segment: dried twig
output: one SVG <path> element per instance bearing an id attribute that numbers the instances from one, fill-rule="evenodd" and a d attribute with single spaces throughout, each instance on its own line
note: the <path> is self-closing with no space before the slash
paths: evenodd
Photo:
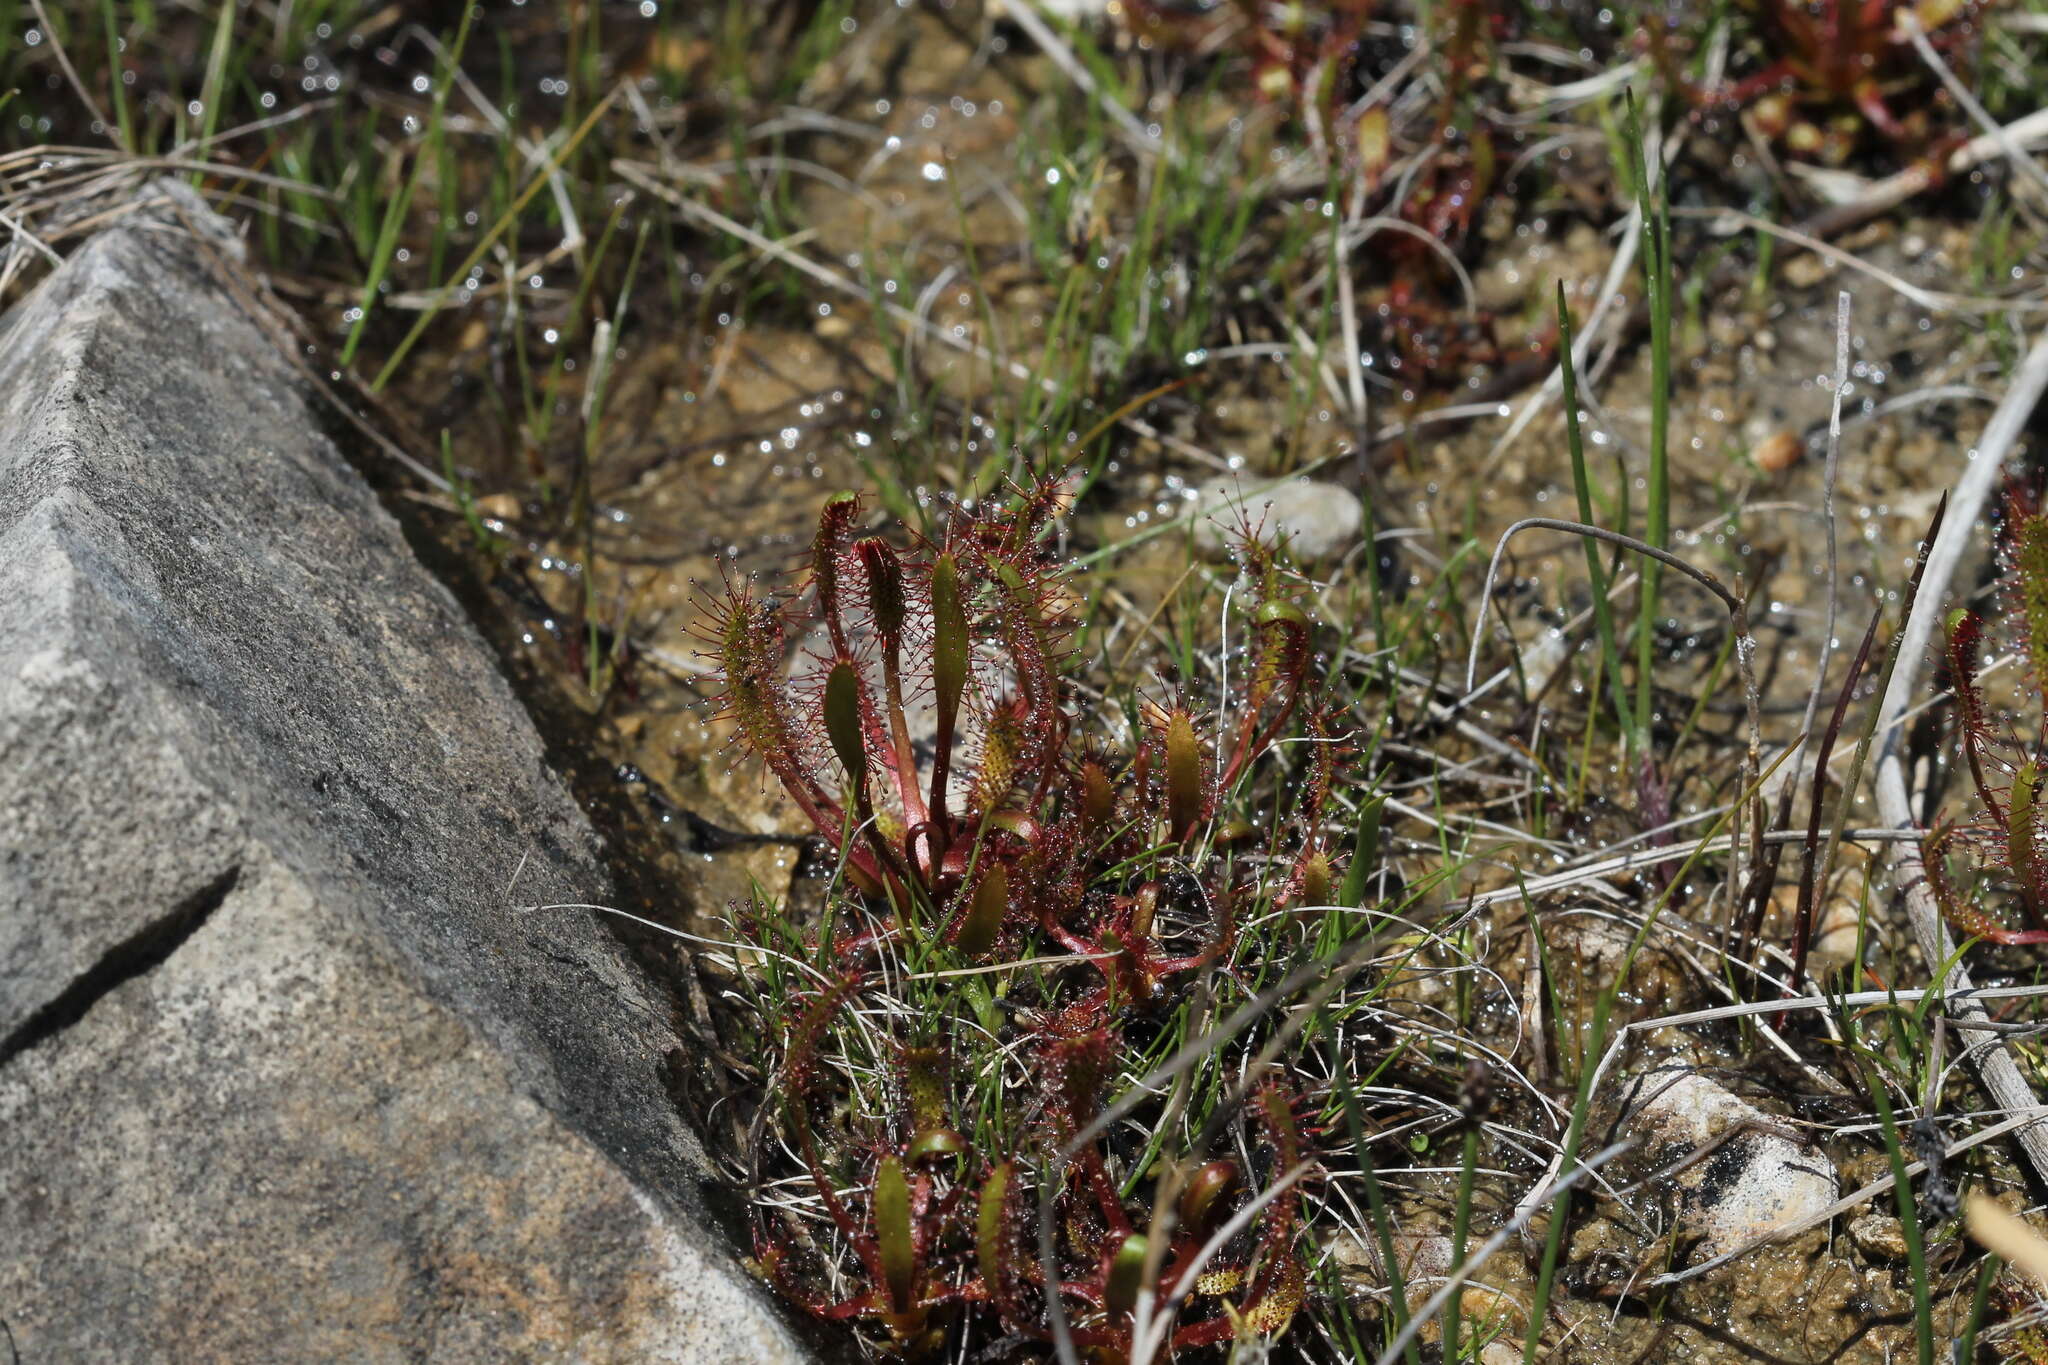
<path id="1" fill-rule="evenodd" d="M 1998 156 L 2007 155 L 2007 148 L 2029 149 L 2048 141 L 2048 109 L 2040 109 L 2000 128 L 1998 134 L 1982 134 L 1951 153 L 1941 172 L 1919 163 L 1876 182 L 1857 199 L 1824 210 L 1800 224 L 1801 231 L 1814 237 L 1828 237 L 1876 216 L 1954 176 L 1961 175 Z"/>
<path id="2" fill-rule="evenodd" d="M 1725 206 L 1677 206 L 1670 211 L 1674 217 L 1705 220 L 1708 231 L 1724 236 L 1745 230 L 1770 235 L 1818 255 L 1832 265 L 1866 275 L 1916 305 L 1934 314 L 1985 315 L 2048 311 L 2048 301 L 2033 299 L 2005 299 L 1970 296 L 1923 288 L 1856 255 L 1822 240 L 1817 233 L 1787 226 Z"/>
<path id="3" fill-rule="evenodd" d="M 40 23 L 42 33 L 72 89 L 100 129 L 105 130 L 109 136 L 117 136 L 117 130 L 82 81 L 70 60 L 58 33 L 52 25 L 41 0 L 31 0 L 31 4 Z"/>
<path id="4" fill-rule="evenodd" d="M 1006 7 L 1006 13 L 1078 88 L 1093 99 L 1126 141 L 1140 154 L 1156 155 L 1165 149 L 1161 139 L 1147 129 L 1123 103 L 1104 94 L 1092 75 L 1066 42 L 1057 35 L 1039 14 L 1034 0 L 1012 0 Z"/>
<path id="5" fill-rule="evenodd" d="M 2023 178 L 2030 180 L 2037 190 L 2048 192 L 2048 176 L 2017 142 L 2006 128 L 1997 124 L 1989 113 L 1943 60 L 1928 39 L 1924 27 L 1911 6 L 1903 6 L 1895 12 L 1896 27 L 1905 33 L 1924 63 L 1934 72 L 1947 91 L 1993 141 Z"/>
<path id="6" fill-rule="evenodd" d="M 1955 486 L 1944 523 L 1929 553 L 1920 589 L 1902 632 L 1899 661 L 1879 712 L 1880 730 L 1904 710 L 1918 683 L 1919 670 L 1943 613 L 1946 590 L 1968 547 L 1979 514 L 2009 453 L 2048 384 L 2048 336 L 2030 349 Z M 1937 967 L 1955 959 L 1955 947 L 1925 877 L 1919 844 L 1904 841 L 1890 846 L 1894 883 L 1903 889 L 1911 928 L 1926 960 Z M 1975 1058 L 1979 1078 L 1997 1106 L 2010 1111 L 2030 1111 L 2037 1120 L 2048 1115 L 2003 1044 L 1984 1048 Z M 1875 785 L 1880 817 L 1901 828 L 1914 822 L 1904 766 L 1892 731 L 1879 753 Z M 2017 1139 L 2037 1177 L 2048 1182 L 2048 1135 L 2034 1122 L 2018 1128 Z M 1933 987 L 1963 993 L 1973 988 L 1967 972 L 1958 961 Z M 1980 1004 L 1968 999 L 1957 1009 L 1963 1029 L 1986 1016 Z"/>

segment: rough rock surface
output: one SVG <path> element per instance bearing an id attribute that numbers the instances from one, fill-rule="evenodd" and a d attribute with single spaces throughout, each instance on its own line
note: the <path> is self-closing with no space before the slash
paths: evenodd
<path id="1" fill-rule="evenodd" d="M 21 1359 L 510 1359 L 775 1361 L 805 1354 L 705 1221 L 699 1195 L 709 1167 L 662 1085 L 663 1057 L 678 1045 L 668 1007 L 584 912 L 520 913 L 513 904 L 604 899 L 598 839 L 543 760 L 540 739 L 452 598 L 417 565 L 396 526 L 316 427 L 289 363 L 244 310 L 222 267 L 236 243 L 185 189 L 157 186 L 157 203 L 92 239 L 8 318 L 0 338 L 0 1134 L 0 1310 Z"/>
<path id="2" fill-rule="evenodd" d="M 1657 1163 L 1676 1160 L 1719 1139 L 1719 1145 L 1675 1178 L 1683 1199 L 1683 1216 L 1688 1228 L 1701 1236 L 1694 1258 L 1703 1260 L 1736 1249 L 1765 1234 L 1791 1228 L 1832 1204 L 1840 1196 L 1836 1171 L 1824 1155 L 1785 1136 L 1782 1124 L 1705 1076 L 1683 1072 L 1674 1078 L 1654 1073 L 1645 1086 L 1655 1092 L 1635 1117 Z"/>

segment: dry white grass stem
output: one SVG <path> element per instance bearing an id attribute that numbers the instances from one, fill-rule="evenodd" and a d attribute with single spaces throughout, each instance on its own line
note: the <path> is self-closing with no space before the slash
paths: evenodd
<path id="1" fill-rule="evenodd" d="M 1949 585 L 1975 537 L 1976 523 L 2003 465 L 2048 385 L 2048 335 L 2029 350 L 1960 475 L 1949 500 L 1945 520 L 1929 552 L 1913 610 L 1903 629 L 1898 663 L 1878 715 L 1881 729 L 1903 712 L 1918 685 L 1921 667 L 1944 614 Z M 1955 949 L 1938 905 L 1928 886 L 1917 841 L 1892 844 L 1891 866 L 1895 884 L 1902 888 L 1913 934 L 1929 964 L 1948 964 L 1956 959 Z M 1998 1107 L 2015 1112 L 2041 1113 L 2038 1099 L 2005 1046 L 1991 1046 L 1976 1054 L 1978 1077 Z M 1915 823 L 1895 733 L 1889 733 L 1877 759 L 1875 786 L 1880 818 L 1900 828 Z M 1969 995 L 1973 987 L 1966 969 L 1957 961 L 1944 978 L 1932 984 L 1964 1001 L 1959 1013 L 1965 1027 L 1985 1014 Z M 2018 1129 L 2018 1141 L 2038 1178 L 2048 1182 L 2048 1134 L 2031 1123 Z"/>

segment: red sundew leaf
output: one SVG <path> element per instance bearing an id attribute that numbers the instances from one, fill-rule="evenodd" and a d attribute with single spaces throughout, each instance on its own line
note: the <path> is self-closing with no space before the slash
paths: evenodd
<path id="1" fill-rule="evenodd" d="M 841 558 L 860 510 L 857 495 L 841 492 L 829 498 L 821 511 L 818 530 L 813 542 L 812 585 L 816 595 L 819 613 L 827 625 L 835 652 L 842 657 L 852 654 L 841 612 L 840 572 Z"/>
<path id="2" fill-rule="evenodd" d="M 1982 620 L 1973 613 L 1959 608 L 1948 618 L 1944 657 L 1945 681 L 1954 698 L 1959 736 L 1979 795 L 1995 823 L 2004 824 L 2001 804 L 1985 775 L 1982 756 L 1991 739 L 1989 724 L 1976 678 L 1976 659 L 1983 628 Z"/>
<path id="3" fill-rule="evenodd" d="M 1241 1182 L 1237 1163 L 1226 1158 L 1208 1162 L 1189 1178 L 1181 1194 L 1178 1211 L 1181 1223 L 1189 1230 L 1199 1232 L 1207 1229 L 1212 1211 L 1217 1207 L 1218 1201 L 1236 1189 Z"/>

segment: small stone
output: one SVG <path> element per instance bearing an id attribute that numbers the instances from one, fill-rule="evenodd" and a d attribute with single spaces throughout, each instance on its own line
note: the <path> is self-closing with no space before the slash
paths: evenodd
<path id="1" fill-rule="evenodd" d="M 1852 1220 L 1849 1226 L 1850 1237 L 1859 1250 L 1873 1259 L 1892 1261 L 1903 1260 L 1908 1256 L 1908 1250 L 1900 1221 L 1894 1216 L 1875 1213 L 1866 1213 Z"/>
<path id="2" fill-rule="evenodd" d="M 1448 1270 L 1451 1260 L 1451 1239 L 1441 1234 L 1393 1231 L 1390 1236 L 1396 1261 L 1401 1270 L 1404 1283 L 1439 1277 Z M 1386 1274 L 1381 1249 L 1376 1238 L 1344 1238 L 1338 1244 L 1337 1258 L 1348 1265 L 1382 1278 Z"/>
<path id="3" fill-rule="evenodd" d="M 517 521 L 522 512 L 520 501 L 514 494 L 501 492 L 476 498 L 473 505 L 480 516 L 503 525 Z"/>
<path id="4" fill-rule="evenodd" d="M 1752 449 L 1751 458 L 1759 469 L 1767 473 L 1779 473 L 1795 464 L 1802 455 L 1804 447 L 1801 439 L 1789 430 L 1779 430 L 1766 437 Z"/>
<path id="5" fill-rule="evenodd" d="M 1206 482 L 1197 491 L 1193 518 L 1195 543 L 1205 554 L 1223 553 L 1247 524 L 1260 542 L 1272 546 L 1284 534 L 1294 557 L 1304 562 L 1333 558 L 1356 546 L 1364 524 L 1363 505 L 1352 492 L 1329 482 L 1293 478 L 1268 487 L 1231 475 Z"/>
<path id="6" fill-rule="evenodd" d="M 1529 695 L 1533 696 L 1545 693 L 1558 671 L 1570 658 L 1570 643 L 1564 632 L 1555 628 L 1543 630 L 1522 651 L 1522 663 Z"/>
<path id="7" fill-rule="evenodd" d="M 1734 314 L 1718 314 L 1708 319 L 1707 328 L 1709 340 L 1718 346 L 1734 347 L 1749 339 L 1751 335 L 1750 326 L 1747 321 Z"/>
<path id="8" fill-rule="evenodd" d="M 1667 1073 L 1650 1076 L 1643 1088 L 1653 1096 L 1639 1110 L 1638 1121 L 1656 1145 L 1654 1159 L 1661 1163 L 1674 1160 L 1738 1127 L 1742 1128 L 1673 1180 L 1684 1197 L 1684 1223 L 1702 1237 L 1696 1256 L 1702 1260 L 1734 1250 L 1768 1234 L 1792 1228 L 1822 1211 L 1839 1196 L 1837 1177 L 1830 1160 L 1766 1126 L 1776 1121 L 1729 1091 L 1699 1074 L 1685 1073 L 1672 1080 Z"/>
<path id="9" fill-rule="evenodd" d="M 1400 1269 L 1410 1311 L 1420 1311 L 1440 1288 L 1452 1265 L 1452 1238 L 1438 1233 L 1395 1232 L 1391 1236 L 1395 1258 Z M 1513 1296 L 1476 1279 L 1467 1282 L 1461 1313 L 1470 1336 L 1491 1332 L 1505 1322 L 1518 1335 L 1525 1325 L 1522 1308 Z M 1379 1291 L 1388 1280 L 1378 1239 L 1343 1236 L 1333 1244 L 1331 1254 L 1341 1269 Z M 1440 1328 L 1433 1323 L 1423 1329 L 1423 1341 L 1440 1340 Z M 1516 1348 L 1511 1359 L 1520 1362 L 1520 1350 Z M 1489 1362 L 1494 1358 L 1482 1352 L 1481 1359 Z"/>
<path id="10" fill-rule="evenodd" d="M 1860 911 L 1864 875 L 1853 867 L 1846 869 L 1819 914 L 1810 952 L 1815 958 L 1840 963 L 1852 962 L 1863 926 Z M 1873 944 L 1877 937 L 1877 925 L 1871 925 L 1870 940 Z"/>
<path id="11" fill-rule="evenodd" d="M 1809 288 L 1819 284 L 1831 273 L 1832 267 L 1818 255 L 1802 254 L 1786 262 L 1782 268 L 1785 281 L 1796 288 Z"/>

